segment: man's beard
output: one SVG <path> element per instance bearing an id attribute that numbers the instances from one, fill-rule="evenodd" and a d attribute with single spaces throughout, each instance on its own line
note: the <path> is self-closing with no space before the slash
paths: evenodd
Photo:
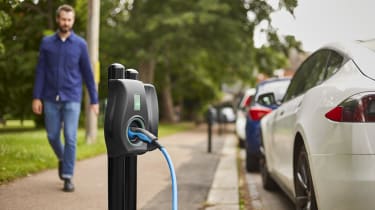
<path id="1" fill-rule="evenodd" d="M 59 26 L 59 30 L 60 32 L 66 34 L 64 33 L 68 33 L 71 29 L 71 28 L 67 26 L 63 27 L 65 26 Z"/>

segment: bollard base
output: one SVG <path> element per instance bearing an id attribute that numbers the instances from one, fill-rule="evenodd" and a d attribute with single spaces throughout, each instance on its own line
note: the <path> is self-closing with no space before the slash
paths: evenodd
<path id="1" fill-rule="evenodd" d="M 137 156 L 122 156 L 118 157 L 108 157 L 108 210 L 136 210 L 137 179 Z"/>

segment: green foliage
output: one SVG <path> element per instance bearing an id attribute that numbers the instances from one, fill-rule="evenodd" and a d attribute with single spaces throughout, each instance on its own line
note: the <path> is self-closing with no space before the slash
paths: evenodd
<path id="1" fill-rule="evenodd" d="M 250 1 L 249 6 L 250 11 L 254 13 L 256 18 L 255 17 L 254 24 L 256 25 L 263 21 L 264 20 L 270 21 L 270 16 L 273 11 L 274 13 L 274 10 L 271 5 L 268 4 L 267 1 L 262 1 L 257 0 L 253 1 Z"/>
<path id="2" fill-rule="evenodd" d="M 272 75 L 274 70 L 281 67 L 282 66 L 286 66 L 287 62 L 286 58 L 285 60 L 285 55 L 280 51 L 275 51 L 273 47 L 266 46 L 262 46 L 261 48 L 257 50 L 256 57 L 257 62 L 258 60 L 258 67 L 260 71 L 260 72 L 264 73 L 268 75 Z"/>
<path id="3" fill-rule="evenodd" d="M 0 11 L 0 31 L 10 26 L 11 25 L 11 21 L 9 15 L 3 11 L 1 9 Z"/>
<path id="4" fill-rule="evenodd" d="M 39 118 L 34 116 L 31 111 L 31 103 L 35 69 L 38 56 L 39 45 L 43 36 L 53 34 L 55 30 L 55 11 L 60 4 L 65 3 L 74 5 L 75 1 L 62 1 L 64 0 L 54 1 L 41 0 L 39 1 L 8 1 L 2 2 L 2 8 L 0 11 L 0 105 L 0 116 L 5 115 L 10 118 L 22 119 L 35 117 L 40 122 Z M 86 1 L 77 1 L 78 6 L 76 11 L 77 17 L 75 31 L 80 34 L 85 34 L 86 22 L 87 18 L 82 18 L 84 22 L 81 21 L 81 13 L 87 15 Z"/>
<path id="5" fill-rule="evenodd" d="M 3 36 L 1 35 L 3 30 L 7 28 L 11 25 L 11 20 L 9 16 L 5 11 L 1 10 L 0 11 L 0 56 L 2 53 L 3 55 L 5 51 L 5 47 L 3 43 L 2 44 Z"/>
<path id="6" fill-rule="evenodd" d="M 281 7 L 285 7 L 293 16 L 294 14 L 294 7 L 295 9 L 298 5 L 298 4 L 297 0 L 280 0 L 279 5 Z"/>
<path id="7" fill-rule="evenodd" d="M 247 82 L 252 81 L 252 72 L 256 69 L 271 75 L 273 70 L 279 68 L 286 64 L 286 57 L 290 46 L 282 43 L 276 33 L 270 33 L 270 46 L 255 49 L 253 41 L 253 28 L 263 20 L 270 20 L 270 14 L 275 11 L 266 1 L 258 0 L 239 2 L 228 0 L 185 1 L 175 0 L 154 0 L 152 1 L 101 1 L 101 30 L 100 53 L 102 66 L 106 67 L 115 62 L 123 63 L 126 67 L 137 68 L 145 60 L 155 60 L 155 83 L 159 92 L 170 80 L 174 103 L 183 107 L 186 113 L 197 113 L 205 104 L 218 98 L 221 84 L 234 82 L 240 80 Z M 284 7 L 291 11 L 297 5 L 295 0 L 289 0 L 280 2 L 280 8 Z M 100 87 L 102 97 L 106 96 L 106 86 L 103 82 Z M 255 20 L 251 21 L 247 18 L 248 11 L 255 14 Z M 106 81 L 106 69 L 102 68 L 101 81 Z"/>
<path id="8" fill-rule="evenodd" d="M 253 39 L 255 26 L 264 20 L 269 22 L 270 14 L 275 10 L 264 0 L 241 1 L 225 0 L 195 0 L 185 1 L 177 0 L 127 1 L 111 0 L 101 2 L 100 42 L 101 80 L 99 91 L 101 100 L 107 96 L 106 89 L 107 74 L 106 69 L 110 64 L 116 62 L 124 64 L 126 67 L 139 69 L 142 63 L 150 64 L 154 82 L 160 95 L 165 86 L 170 85 L 174 104 L 183 107 L 184 116 L 196 115 L 204 105 L 217 99 L 220 95 L 220 88 L 222 83 L 232 83 L 240 80 L 249 83 L 253 80 L 252 75 L 255 70 L 272 75 L 272 70 L 283 66 L 291 46 L 300 50 L 300 43 L 292 37 L 279 37 L 271 27 L 267 32 L 269 36 L 269 45 L 258 49 L 254 47 Z M 5 114 L 13 118 L 28 118 L 32 117 L 30 106 L 35 69 L 38 53 L 39 43 L 43 36 L 51 34 L 56 30 L 55 21 L 55 12 L 57 7 L 64 3 L 73 5 L 76 10 L 76 20 L 74 29 L 77 34 L 85 37 L 88 17 L 87 6 L 87 1 L 81 0 L 59 0 L 53 1 L 45 0 L 33 1 L 29 0 L 21 1 L 17 0 L 3 1 L 1 2 L 0 19 L 0 116 Z M 293 14 L 293 10 L 297 5 L 297 0 L 281 0 L 279 9 L 285 8 Z M 247 19 L 249 12 L 256 17 L 252 20 Z M 166 101 L 159 97 L 161 102 Z"/>
<path id="9" fill-rule="evenodd" d="M 295 37 L 290 35 L 283 37 L 280 38 L 277 33 L 273 28 L 270 28 L 268 32 L 268 43 L 270 47 L 272 47 L 273 50 L 277 52 L 281 52 L 283 55 L 288 56 L 289 56 L 289 50 L 293 48 L 297 50 L 298 52 L 302 52 L 303 51 L 301 47 L 302 47 L 302 43 L 301 42 L 296 40 Z"/>

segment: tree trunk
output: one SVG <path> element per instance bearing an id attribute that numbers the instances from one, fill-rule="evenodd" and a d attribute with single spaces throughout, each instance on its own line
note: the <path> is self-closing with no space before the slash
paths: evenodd
<path id="1" fill-rule="evenodd" d="M 54 26 L 55 20 L 55 15 L 56 15 L 54 10 L 53 7 L 53 2 L 52 0 L 48 0 L 48 12 L 47 16 L 48 20 L 48 28 L 51 30 L 55 30 Z"/>
<path id="2" fill-rule="evenodd" d="M 171 83 L 170 78 L 168 74 L 166 74 L 165 81 L 163 85 L 162 92 L 162 99 L 161 101 L 163 110 L 162 121 L 170 123 L 172 123 L 176 122 L 176 119 L 174 113 L 174 109 L 172 96 L 171 89 Z"/>
<path id="3" fill-rule="evenodd" d="M 96 88 L 98 91 L 99 73 L 99 28 L 100 6 L 100 0 L 88 0 L 88 17 L 89 15 L 88 21 L 87 34 L 89 55 L 94 76 L 96 84 Z M 97 127 L 98 121 L 98 117 L 90 108 L 90 104 L 89 99 L 88 92 L 86 89 L 85 94 L 85 107 L 86 121 L 85 125 L 86 129 L 86 143 L 90 144 L 96 142 L 98 128 Z"/>
<path id="4" fill-rule="evenodd" d="M 142 82 L 147 83 L 153 83 L 154 79 L 155 69 L 155 65 L 156 63 L 154 59 L 148 59 L 142 61 L 139 67 L 139 78 Z"/>

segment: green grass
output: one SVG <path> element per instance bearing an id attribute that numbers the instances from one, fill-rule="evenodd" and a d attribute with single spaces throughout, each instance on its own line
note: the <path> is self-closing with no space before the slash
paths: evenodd
<path id="1" fill-rule="evenodd" d="M 159 137 L 163 137 L 180 132 L 188 130 L 193 128 L 194 126 L 194 124 L 189 122 L 183 122 L 185 123 L 171 124 L 160 124 L 159 126 L 158 135 Z"/>
<path id="2" fill-rule="evenodd" d="M 57 168 L 57 160 L 48 142 L 45 130 L 25 130 L 27 131 L 9 132 L 0 132 L 0 184 L 2 184 L 13 180 L 19 177 L 27 176 L 29 174 L 35 173 L 50 168 Z M 83 129 L 78 130 L 77 155 L 77 159 L 79 160 L 105 153 L 106 151 L 103 129 L 99 129 L 97 142 L 89 145 L 85 143 L 84 138 L 85 133 Z M 159 127 L 159 137 L 164 137 L 172 134 L 190 129 L 191 129 L 195 126 L 191 123 L 181 123 L 177 124 L 161 124 Z"/>
<path id="3" fill-rule="evenodd" d="M 5 128 L 27 128 L 34 127 L 35 125 L 33 120 L 24 120 L 23 123 L 19 120 L 7 120 L 6 122 L 6 126 L 0 126 L 0 129 Z"/>

